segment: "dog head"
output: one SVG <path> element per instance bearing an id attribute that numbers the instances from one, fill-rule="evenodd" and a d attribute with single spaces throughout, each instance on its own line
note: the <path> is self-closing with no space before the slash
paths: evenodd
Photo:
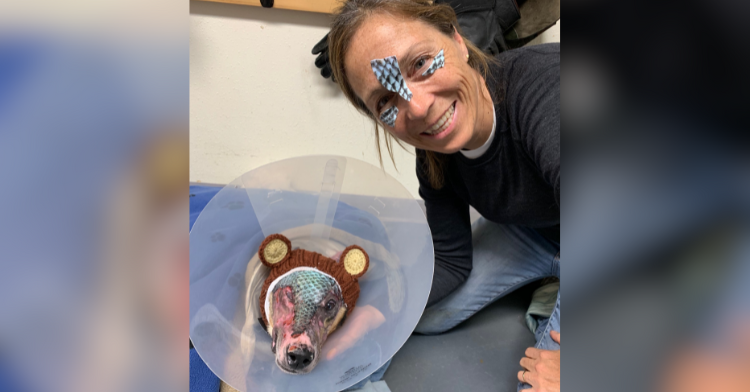
<path id="1" fill-rule="evenodd" d="M 358 279 L 369 269 L 369 257 L 363 249 L 355 245 L 346 248 L 342 253 L 339 262 L 318 253 L 300 249 L 292 250 L 290 241 L 282 235 L 274 234 L 265 239 L 258 251 L 261 262 L 272 269 L 262 288 L 260 298 L 261 316 L 260 321 L 272 338 L 272 350 L 275 354 L 277 364 L 282 371 L 292 374 L 304 374 L 309 372 L 317 365 L 323 345 L 330 334 L 343 324 L 347 315 L 354 307 L 359 294 Z"/>

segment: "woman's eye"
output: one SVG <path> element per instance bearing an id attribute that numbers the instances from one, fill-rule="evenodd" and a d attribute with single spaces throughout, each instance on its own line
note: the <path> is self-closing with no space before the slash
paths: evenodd
<path id="1" fill-rule="evenodd" d="M 426 59 L 422 58 L 418 60 L 416 64 L 417 69 L 421 69 L 424 65 L 426 63 Z"/>
<path id="2" fill-rule="evenodd" d="M 379 100 L 377 104 L 377 108 L 379 112 L 386 104 L 387 104 L 390 99 L 390 97 L 389 96 L 385 96 Z"/>

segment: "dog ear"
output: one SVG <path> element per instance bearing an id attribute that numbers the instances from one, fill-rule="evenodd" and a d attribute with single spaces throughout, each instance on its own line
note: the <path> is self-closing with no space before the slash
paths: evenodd
<path id="1" fill-rule="evenodd" d="M 291 244 L 288 238 L 280 234 L 273 234 L 265 238 L 265 239 L 260 246 L 258 252 L 258 256 L 263 264 L 271 268 L 276 268 L 289 259 L 292 251 Z"/>
<path id="2" fill-rule="evenodd" d="M 346 248 L 342 253 L 340 259 L 347 273 L 349 273 L 352 277 L 357 278 L 361 277 L 369 268 L 369 256 L 362 248 L 356 245 L 353 245 Z"/>

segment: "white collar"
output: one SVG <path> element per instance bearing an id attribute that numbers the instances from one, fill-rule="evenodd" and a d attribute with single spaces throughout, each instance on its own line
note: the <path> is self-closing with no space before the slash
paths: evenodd
<path id="1" fill-rule="evenodd" d="M 493 107 L 492 113 L 493 111 L 493 124 L 491 133 L 489 137 L 485 143 L 480 147 L 476 149 L 472 150 L 459 150 L 463 155 L 469 159 L 475 159 L 481 157 L 489 148 L 493 140 L 496 126 L 496 115 Z"/>

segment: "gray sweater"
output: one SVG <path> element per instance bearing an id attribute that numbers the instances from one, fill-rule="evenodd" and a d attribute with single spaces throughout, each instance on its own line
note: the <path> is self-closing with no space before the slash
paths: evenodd
<path id="1" fill-rule="evenodd" d="M 494 95 L 494 105 L 497 121 L 495 134 L 488 150 L 477 159 L 470 159 L 459 153 L 442 156 L 445 161 L 444 186 L 438 190 L 431 187 L 424 169 L 424 151 L 417 149 L 417 175 L 420 182 L 420 196 L 424 199 L 435 251 L 435 272 L 428 307 L 449 294 L 468 278 L 472 265 L 472 237 L 469 213 L 470 204 L 487 220 L 502 224 L 513 224 L 534 228 L 551 241 L 559 243 L 560 189 L 560 44 L 546 44 L 507 51 L 496 56 L 500 64 L 490 69 L 492 77 L 488 77 L 487 86 Z"/>

